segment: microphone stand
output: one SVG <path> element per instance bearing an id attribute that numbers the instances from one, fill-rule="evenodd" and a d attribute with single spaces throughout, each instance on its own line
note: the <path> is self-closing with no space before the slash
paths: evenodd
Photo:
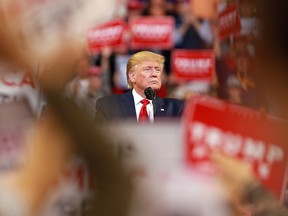
<path id="1" fill-rule="evenodd" d="M 153 115 L 155 118 L 156 112 L 156 94 L 151 87 L 149 87 L 145 89 L 144 92 L 145 95 L 148 100 L 152 100 L 153 108 Z"/>

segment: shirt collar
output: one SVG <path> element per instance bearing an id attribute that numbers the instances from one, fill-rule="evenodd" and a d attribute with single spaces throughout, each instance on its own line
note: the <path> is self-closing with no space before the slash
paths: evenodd
<path id="1" fill-rule="evenodd" d="M 135 105 L 138 105 L 140 103 L 142 102 L 140 101 L 147 98 L 144 98 L 140 95 L 139 95 L 133 88 L 132 93 L 134 100 Z M 151 100 L 149 100 L 149 101 L 151 105 Z"/>

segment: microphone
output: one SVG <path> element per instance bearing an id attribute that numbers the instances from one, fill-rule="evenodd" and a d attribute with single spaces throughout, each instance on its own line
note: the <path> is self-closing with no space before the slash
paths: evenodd
<path id="1" fill-rule="evenodd" d="M 147 87 L 144 91 L 144 93 L 146 97 L 148 100 L 152 100 L 153 108 L 153 113 L 155 117 L 156 111 L 156 94 L 151 87 Z"/>
<path id="2" fill-rule="evenodd" d="M 156 94 L 151 87 L 149 87 L 145 89 L 144 92 L 145 95 L 148 100 L 154 100 L 156 98 Z"/>

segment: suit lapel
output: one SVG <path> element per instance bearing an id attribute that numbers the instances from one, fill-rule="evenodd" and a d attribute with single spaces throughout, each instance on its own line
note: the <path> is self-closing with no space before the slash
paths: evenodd
<path id="1" fill-rule="evenodd" d="M 122 111 L 124 116 L 129 117 L 134 117 L 136 121 L 137 117 L 136 119 L 136 114 L 134 100 L 132 93 L 132 91 L 130 91 L 122 95 L 121 96 L 121 105 Z"/>
<path id="2" fill-rule="evenodd" d="M 166 112 L 164 101 L 162 98 L 156 97 L 156 110 L 155 119 L 157 119 L 157 117 L 161 117 L 165 116 Z"/>

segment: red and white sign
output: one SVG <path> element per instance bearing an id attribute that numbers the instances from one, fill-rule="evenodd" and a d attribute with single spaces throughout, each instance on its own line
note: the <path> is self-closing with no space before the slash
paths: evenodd
<path id="1" fill-rule="evenodd" d="M 187 164 L 208 173 L 213 173 L 215 170 L 209 156 L 212 151 L 218 150 L 233 157 L 239 158 L 251 164 L 254 170 L 256 175 L 266 187 L 276 194 L 279 198 L 283 197 L 285 185 L 285 170 L 287 166 L 287 148 L 283 133 L 284 129 L 284 122 L 275 118 L 253 110 L 235 105 L 214 98 L 206 97 L 193 98 L 187 105 L 185 124 L 186 152 L 186 160 Z"/>
<path id="2" fill-rule="evenodd" d="M 71 181 L 75 183 L 80 191 L 83 193 L 87 193 L 87 190 L 88 192 L 90 188 L 89 175 L 88 167 L 87 166 L 83 159 L 76 157 L 72 159 L 69 165 L 64 172 L 61 180 L 66 181 Z"/>
<path id="3" fill-rule="evenodd" d="M 139 17 L 132 19 L 129 24 L 131 33 L 131 49 L 169 49 L 173 48 L 174 43 L 173 42 L 173 37 L 174 23 L 175 21 L 173 17 L 167 16 L 161 17 Z"/>
<path id="4" fill-rule="evenodd" d="M 260 22 L 258 18 L 252 17 L 254 18 L 250 18 L 242 17 L 241 20 L 241 28 L 240 35 L 254 35 L 256 38 L 258 35 Z"/>
<path id="5" fill-rule="evenodd" d="M 39 88 L 35 79 L 31 74 L 38 74 L 38 69 L 32 72 L 29 72 L 18 69 L 6 63 L 0 62 L 0 106 L 5 103 L 16 101 L 20 98 L 24 96 L 27 98 L 32 109 L 36 113 L 38 113 L 41 105 Z M 38 67 L 38 65 L 35 66 Z"/>
<path id="6" fill-rule="evenodd" d="M 183 80 L 193 81 L 196 80 L 202 80 L 211 81 L 214 73 L 215 67 L 215 56 L 213 51 L 211 50 L 196 50 L 198 51 L 190 50 L 173 50 L 171 57 L 172 70 L 176 78 Z"/>
<path id="7" fill-rule="evenodd" d="M 238 7 L 236 3 L 228 6 L 224 11 L 219 14 L 219 33 L 220 39 L 224 39 L 230 35 L 239 31 L 240 31 L 241 27 L 240 17 L 238 11 Z"/>
<path id="8" fill-rule="evenodd" d="M 123 45 L 125 42 L 124 34 L 127 27 L 126 28 L 126 23 L 122 20 L 118 19 L 120 20 L 116 20 L 108 22 L 99 26 L 94 27 L 89 30 L 88 33 L 87 38 L 88 48 L 89 52 L 95 52 L 100 51 L 103 47 L 107 46 L 111 47 L 115 47 Z"/>

